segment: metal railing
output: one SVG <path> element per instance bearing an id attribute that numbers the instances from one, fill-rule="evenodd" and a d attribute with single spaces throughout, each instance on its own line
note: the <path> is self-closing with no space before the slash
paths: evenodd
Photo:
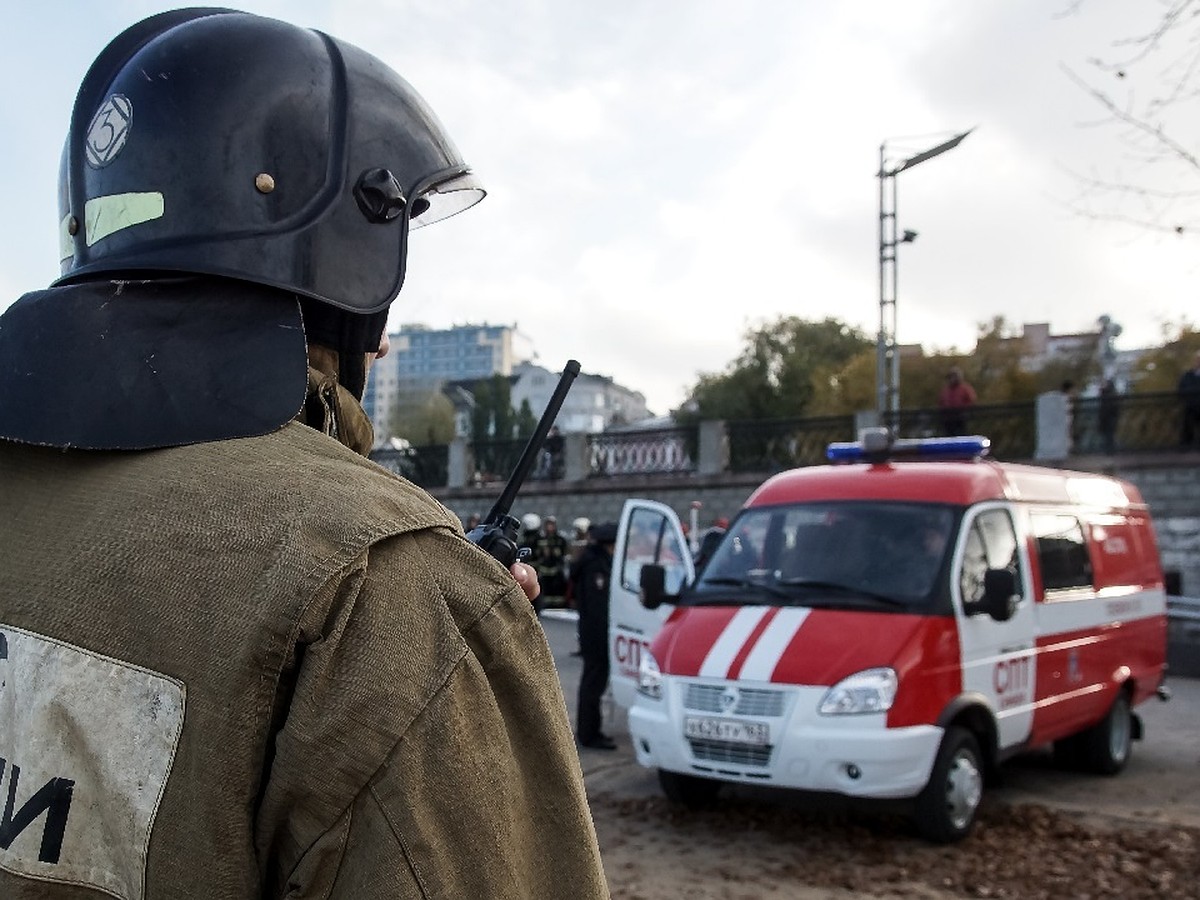
<path id="1" fill-rule="evenodd" d="M 734 472 L 776 472 L 795 467 L 825 463 L 826 446 L 833 441 L 845 441 L 854 439 L 855 421 L 852 415 L 830 417 L 776 420 L 728 422 L 726 427 L 729 449 L 729 469 Z"/>
<path id="2" fill-rule="evenodd" d="M 1183 624 L 1200 635 L 1200 598 L 1173 596 L 1168 596 L 1167 601 L 1168 616 L 1171 621 Z"/>
<path id="3" fill-rule="evenodd" d="M 962 434 L 983 435 L 991 440 L 990 456 L 999 460 L 1030 459 L 1034 457 L 1036 446 L 1036 409 L 1033 401 L 1018 404 L 982 405 L 969 408 L 963 415 L 965 422 Z M 947 434 L 942 425 L 941 411 L 937 409 L 900 410 L 898 435 L 905 438 L 933 437 Z"/>
<path id="4" fill-rule="evenodd" d="M 698 452 L 698 428 L 694 426 L 638 431 L 602 433 L 589 436 L 589 478 L 623 474 L 687 474 L 696 471 Z"/>
<path id="5" fill-rule="evenodd" d="M 725 423 L 729 473 L 773 473 L 790 468 L 824 463 L 828 443 L 855 439 L 854 415 L 732 422 Z M 1121 395 L 1117 417 L 1104 429 L 1097 398 L 1077 399 L 1072 407 L 1072 455 L 1140 453 L 1177 450 L 1180 445 L 1182 406 L 1174 393 Z M 586 475 L 590 478 L 637 474 L 692 474 L 699 469 L 699 425 L 659 429 L 604 432 L 587 436 Z M 1001 460 L 1031 460 L 1037 451 L 1037 404 L 1026 403 L 974 406 L 967 411 L 965 432 L 990 437 L 992 457 Z M 448 448 L 442 445 L 372 452 L 371 458 L 424 487 L 442 487 L 448 483 Z M 480 441 L 469 444 L 475 466 L 468 480 L 476 485 L 503 482 L 516 467 L 526 444 L 525 440 Z M 926 437 L 944 434 L 938 409 L 909 409 L 898 412 L 898 432 L 901 437 Z M 563 460 L 547 456 L 530 471 L 529 480 L 556 480 L 565 476 Z"/>
<path id="6" fill-rule="evenodd" d="M 389 448 L 375 451 L 370 454 L 370 458 L 381 466 L 423 487 L 447 485 L 449 449 L 448 445 L 429 445 L 429 446 L 398 449 Z"/>
<path id="7" fill-rule="evenodd" d="M 516 467 L 527 444 L 527 440 L 480 440 L 471 443 L 474 461 L 474 473 L 471 480 L 477 484 L 487 484 L 505 481 Z"/>
<path id="8" fill-rule="evenodd" d="M 1155 452 L 1179 449 L 1182 429 L 1182 408 L 1178 396 L 1172 393 L 1122 395 L 1119 399 L 1110 439 L 1101 427 L 1100 405 L 1098 398 L 1087 398 L 1076 401 L 1073 418 L 1075 453 L 1102 453 Z"/>
<path id="9" fill-rule="evenodd" d="M 1174 392 L 1120 395 L 1113 417 L 1102 417 L 1100 399 L 1095 397 L 1077 398 L 1072 405 L 1071 453 L 1075 455 L 1116 454 L 1135 452 L 1163 452 L 1179 449 L 1183 411 L 1178 397 Z M 1037 445 L 1037 423 L 1036 402 L 1003 405 L 981 405 L 967 409 L 965 433 L 985 435 L 991 439 L 991 456 L 1003 460 L 1034 458 Z M 943 434 L 939 409 L 900 410 L 899 433 L 902 437 L 928 437 Z"/>

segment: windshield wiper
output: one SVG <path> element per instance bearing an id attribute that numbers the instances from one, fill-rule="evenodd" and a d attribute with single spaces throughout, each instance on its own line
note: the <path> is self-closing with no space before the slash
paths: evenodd
<path id="1" fill-rule="evenodd" d="M 896 607 L 906 608 L 909 604 L 890 596 L 865 589 L 839 583 L 807 578 L 781 579 L 777 584 L 781 587 L 798 587 L 834 591 L 840 593 L 858 595 Z"/>
<path id="2" fill-rule="evenodd" d="M 764 593 L 775 598 L 793 600 L 794 596 L 791 592 L 785 591 L 775 584 L 735 577 L 726 577 L 703 578 L 699 586 L 724 586 L 737 587 L 749 591 Z M 697 598 L 697 602 L 701 603 L 716 602 L 728 602 L 724 599 L 713 601 Z"/>

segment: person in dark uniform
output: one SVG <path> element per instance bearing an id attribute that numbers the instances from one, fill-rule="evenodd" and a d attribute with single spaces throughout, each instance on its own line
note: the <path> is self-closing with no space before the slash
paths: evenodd
<path id="1" fill-rule="evenodd" d="M 1116 443 L 1116 434 L 1120 412 L 1120 395 L 1113 379 L 1109 378 L 1104 380 L 1099 393 L 1098 410 L 1097 419 L 1102 451 L 1107 454 L 1115 453 Z"/>
<path id="2" fill-rule="evenodd" d="M 616 749 L 616 742 L 602 731 L 601 700 L 609 679 L 608 632 L 609 622 L 609 594 L 612 560 L 617 528 L 616 523 L 607 522 L 594 525 L 589 532 L 589 543 L 571 573 L 572 591 L 579 613 L 579 636 L 583 666 L 578 693 L 576 733 L 579 744 L 585 748 L 611 750 Z"/>
<path id="3" fill-rule="evenodd" d="M 1200 433 L 1200 351 L 1195 351 L 1192 366 L 1182 374 L 1177 386 L 1177 392 L 1183 404 L 1183 414 L 1181 436 L 1181 446 L 1186 449 L 1192 449 L 1195 445 L 1196 436 Z"/>

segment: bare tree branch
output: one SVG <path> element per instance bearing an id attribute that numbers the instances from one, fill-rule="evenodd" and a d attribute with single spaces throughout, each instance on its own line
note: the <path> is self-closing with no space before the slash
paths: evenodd
<path id="1" fill-rule="evenodd" d="M 1087 79 L 1066 63 L 1060 66 L 1070 80 L 1094 100 L 1103 117 L 1083 124 L 1087 128 L 1116 127 L 1115 139 L 1126 161 L 1135 167 L 1129 172 L 1122 172 L 1118 163 L 1108 177 L 1073 175 L 1080 190 L 1078 196 L 1064 205 L 1073 213 L 1097 220 L 1117 222 L 1164 233 L 1200 233 L 1197 223 L 1200 201 L 1200 150 L 1195 136 L 1196 106 L 1200 93 L 1200 0 L 1160 0 L 1151 26 L 1111 43 L 1109 54 L 1088 58 L 1087 64 L 1106 77 L 1116 77 L 1124 86 L 1122 96 Z M 1055 18 L 1084 14 L 1088 0 L 1069 0 Z"/>
<path id="2" fill-rule="evenodd" d="M 1165 133 L 1162 126 L 1146 121 L 1127 109 L 1121 108 L 1104 92 L 1094 88 L 1067 66 L 1063 65 L 1063 69 L 1072 80 L 1091 95 L 1099 103 L 1118 121 L 1149 137 L 1172 155 L 1184 161 L 1191 167 L 1200 169 L 1200 159 L 1181 143 Z"/>

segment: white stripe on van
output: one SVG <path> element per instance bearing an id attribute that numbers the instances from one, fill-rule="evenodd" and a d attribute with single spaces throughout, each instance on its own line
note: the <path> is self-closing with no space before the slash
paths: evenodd
<path id="1" fill-rule="evenodd" d="M 757 641 L 748 656 L 740 672 L 739 680 L 769 681 L 772 673 L 811 610 L 806 608 L 785 608 L 780 611 Z"/>
<path id="2" fill-rule="evenodd" d="M 741 607 L 735 614 L 711 648 L 705 658 L 699 672 L 700 677 L 726 678 L 731 665 L 747 639 L 768 612 L 768 606 Z"/>
<path id="3" fill-rule="evenodd" d="M 1034 605 L 1037 622 L 1037 634 L 1042 637 L 1087 630 L 1118 623 L 1128 623 L 1142 619 L 1163 616 L 1166 610 L 1165 593 L 1160 589 L 1110 588 L 1098 592 L 1084 591 L 1073 597 L 1049 600 Z"/>

